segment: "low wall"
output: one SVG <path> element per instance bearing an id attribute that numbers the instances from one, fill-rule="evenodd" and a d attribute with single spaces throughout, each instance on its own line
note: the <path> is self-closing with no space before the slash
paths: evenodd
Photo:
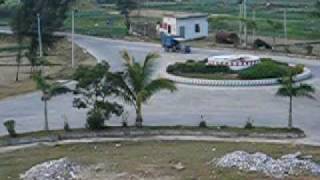
<path id="1" fill-rule="evenodd" d="M 179 76 L 173 75 L 168 73 L 164 70 L 161 75 L 163 77 L 178 83 L 190 85 L 205 86 L 219 86 L 236 87 L 265 86 L 278 85 L 279 83 L 279 79 L 277 78 L 272 79 L 254 80 L 210 80 L 202 79 L 190 78 Z M 305 68 L 303 73 L 296 76 L 295 79 L 299 82 L 309 79 L 312 77 L 312 73 L 310 69 L 306 68 Z"/>

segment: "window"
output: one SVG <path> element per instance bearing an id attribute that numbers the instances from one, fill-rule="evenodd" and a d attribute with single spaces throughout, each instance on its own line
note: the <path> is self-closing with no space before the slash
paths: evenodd
<path id="1" fill-rule="evenodd" d="M 200 25 L 199 24 L 195 24 L 195 31 L 196 33 L 200 33 Z"/>

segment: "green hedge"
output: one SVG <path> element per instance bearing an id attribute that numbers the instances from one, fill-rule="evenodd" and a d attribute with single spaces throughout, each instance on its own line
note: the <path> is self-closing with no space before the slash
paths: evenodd
<path id="1" fill-rule="evenodd" d="M 280 78 L 288 74 L 289 70 L 293 70 L 293 73 L 298 74 L 302 73 L 304 69 L 304 65 L 298 65 L 295 67 L 289 67 L 288 63 L 283 63 L 275 61 L 271 59 L 261 59 L 261 63 L 244 70 L 236 71 L 231 70 L 228 66 L 222 66 L 224 65 L 216 66 L 207 66 L 205 61 L 196 62 L 193 60 L 189 60 L 185 63 L 177 63 L 173 65 L 168 66 L 167 72 L 172 74 L 184 76 L 188 76 L 188 74 L 210 75 L 220 74 L 228 78 L 230 74 L 238 74 L 238 79 L 247 80 L 267 79 L 270 78 Z M 216 76 L 213 77 L 216 78 Z"/>
<path id="2" fill-rule="evenodd" d="M 261 63 L 247 69 L 240 71 L 239 70 L 239 75 L 240 79 L 250 80 L 259 79 L 275 78 L 279 78 L 285 76 L 288 72 L 290 68 L 287 63 L 282 63 L 273 61 L 270 59 L 262 59 L 262 61 Z"/>
<path id="3" fill-rule="evenodd" d="M 193 73 L 209 74 L 218 73 L 231 73 L 231 71 L 229 67 L 225 66 L 207 66 L 205 62 L 204 61 L 200 62 L 196 62 L 192 60 L 188 60 L 187 63 L 177 63 L 173 65 L 171 65 L 167 68 L 167 72 L 170 73 L 174 74 Z"/>

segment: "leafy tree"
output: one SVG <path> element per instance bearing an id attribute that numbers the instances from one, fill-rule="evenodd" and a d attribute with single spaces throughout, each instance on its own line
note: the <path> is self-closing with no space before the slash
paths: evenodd
<path id="1" fill-rule="evenodd" d="M 315 89 L 310 85 L 306 84 L 296 84 L 294 77 L 295 72 L 290 71 L 287 77 L 284 77 L 281 81 L 282 86 L 278 89 L 277 94 L 278 96 L 289 97 L 289 113 L 288 126 L 289 128 L 293 128 L 293 98 L 296 97 L 302 97 L 315 98 L 311 95 L 314 93 L 315 93 Z"/>
<path id="2" fill-rule="evenodd" d="M 116 4 L 117 8 L 124 17 L 125 19 L 125 24 L 127 28 L 128 32 L 130 30 L 130 26 L 131 22 L 130 17 L 130 12 L 138 8 L 139 7 L 139 3 L 138 0 L 117 0 Z"/>
<path id="3" fill-rule="evenodd" d="M 0 5 L 5 3 L 5 0 L 0 0 Z"/>
<path id="4" fill-rule="evenodd" d="M 15 34 L 18 34 L 24 37 L 29 39 L 31 48 L 30 47 L 31 54 L 36 54 L 38 46 L 38 32 L 37 26 L 38 28 L 37 14 L 39 14 L 41 18 L 41 26 L 42 40 L 44 47 L 48 47 L 52 46 L 56 39 L 53 35 L 53 33 L 63 26 L 64 21 L 66 17 L 66 13 L 72 0 L 40 0 L 42 1 L 36 0 L 21 0 L 21 2 L 18 6 L 14 16 L 10 24 L 11 28 Z"/>
<path id="5" fill-rule="evenodd" d="M 14 33 L 15 37 L 19 47 L 18 46 L 18 51 L 16 57 L 17 70 L 16 73 L 16 81 L 19 81 L 19 76 L 21 61 L 23 57 L 23 39 L 24 39 L 23 32 L 23 27 L 21 25 L 23 24 L 24 18 L 22 15 L 20 15 L 21 12 L 20 11 L 16 13 L 19 14 L 14 17 L 15 19 L 13 20 L 17 22 L 16 27 Z"/>
<path id="6" fill-rule="evenodd" d="M 70 92 L 71 90 L 68 88 L 59 83 L 50 83 L 44 78 L 39 74 L 34 75 L 34 77 L 33 78 L 36 83 L 38 91 L 39 89 L 42 93 L 42 95 L 41 99 L 44 103 L 44 115 L 45 121 L 44 126 L 44 130 L 48 131 L 49 130 L 48 115 L 48 101 L 52 98 L 56 96 Z"/>
<path id="7" fill-rule="evenodd" d="M 122 106 L 115 102 L 110 102 L 109 97 L 117 96 L 120 93 L 116 87 L 115 80 L 121 74 L 117 73 L 112 73 L 109 71 L 110 67 L 108 63 L 104 62 L 92 67 L 80 66 L 76 71 L 74 75 L 74 79 L 79 82 L 76 87 L 76 92 L 81 96 L 77 96 L 74 100 L 74 106 L 78 108 L 89 108 L 87 123 L 88 128 L 95 130 L 96 129 L 100 129 L 104 127 L 104 121 L 109 120 L 112 115 L 120 116 L 122 114 L 123 110 Z"/>
<path id="8" fill-rule="evenodd" d="M 125 71 L 121 78 L 118 79 L 117 85 L 121 90 L 120 96 L 128 103 L 134 107 L 136 111 L 136 127 L 142 127 L 143 120 L 142 113 L 142 105 L 147 102 L 150 98 L 158 92 L 162 90 L 168 90 L 172 92 L 178 89 L 172 81 L 163 78 L 155 79 L 153 81 L 152 77 L 156 59 L 159 58 L 159 55 L 154 53 L 149 53 L 145 58 L 144 62 L 141 64 L 135 61 L 134 57 L 130 56 L 127 51 L 122 52 L 122 56 L 125 61 Z"/>

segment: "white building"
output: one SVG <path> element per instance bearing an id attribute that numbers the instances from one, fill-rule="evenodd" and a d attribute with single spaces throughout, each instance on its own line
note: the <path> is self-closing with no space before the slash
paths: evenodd
<path id="1" fill-rule="evenodd" d="M 262 62 L 261 61 L 260 57 L 249 55 L 224 55 L 220 56 L 213 56 L 208 58 L 208 62 L 207 65 L 212 66 L 219 66 L 217 65 L 227 66 L 231 68 L 229 69 L 236 70 L 242 70 L 258 64 Z"/>
<path id="2" fill-rule="evenodd" d="M 182 13 L 184 14 L 169 14 L 164 16 L 162 24 L 160 26 L 160 32 L 164 32 L 170 35 L 177 36 L 178 36 L 184 40 L 189 40 L 207 37 L 208 35 L 208 15 L 199 13 L 195 14 L 188 14 Z"/>

